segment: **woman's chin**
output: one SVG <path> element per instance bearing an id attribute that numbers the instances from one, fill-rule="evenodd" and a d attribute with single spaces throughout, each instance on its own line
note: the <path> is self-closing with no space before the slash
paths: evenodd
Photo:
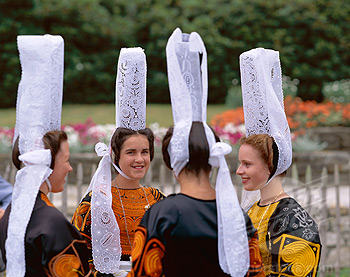
<path id="1" fill-rule="evenodd" d="M 256 186 L 252 186 L 248 184 L 249 185 L 244 185 L 244 189 L 247 191 L 256 191 L 257 190 Z"/>

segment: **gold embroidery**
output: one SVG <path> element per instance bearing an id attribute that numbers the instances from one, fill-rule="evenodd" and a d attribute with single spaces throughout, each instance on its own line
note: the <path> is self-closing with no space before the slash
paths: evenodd
<path id="1" fill-rule="evenodd" d="M 275 244 L 281 241 L 279 249 L 278 262 L 278 272 L 272 272 L 280 276 L 307 276 L 313 269 L 313 275 L 311 276 L 316 276 L 317 272 L 317 268 L 320 252 L 320 245 L 310 242 L 298 237 L 286 234 L 284 234 L 272 242 Z M 286 274 L 287 267 L 283 267 L 281 266 L 286 263 L 288 263 L 288 270 L 291 271 L 293 275 Z"/>
<path id="2" fill-rule="evenodd" d="M 67 254 L 66 254 L 57 258 L 53 265 L 53 269 L 57 275 L 58 276 L 63 276 L 61 277 L 67 276 L 74 277 L 79 276 L 77 272 L 80 266 L 80 263 L 78 259 L 75 255 Z"/>
<path id="3" fill-rule="evenodd" d="M 266 236 L 267 235 L 268 225 L 271 216 L 275 210 L 279 202 L 277 202 L 265 207 L 259 207 L 256 202 L 248 212 L 248 216 L 249 215 L 255 228 L 258 228 L 260 222 L 260 226 L 258 230 L 259 242 L 259 246 L 262 258 L 264 265 L 264 270 L 266 275 L 269 275 L 271 273 L 271 269 L 272 259 L 270 251 L 267 246 Z M 264 215 L 264 219 L 261 221 L 263 215 Z"/>
<path id="4" fill-rule="evenodd" d="M 81 262 L 78 251 L 75 247 L 75 244 L 85 244 L 85 241 L 81 240 L 73 240 L 65 249 L 51 259 L 48 265 L 49 272 L 47 274 L 50 276 L 54 276 L 63 277 L 67 276 L 71 277 L 80 276 L 85 276 L 84 269 Z M 66 252 L 72 252 L 75 254 L 69 254 Z"/>
<path id="5" fill-rule="evenodd" d="M 137 259 L 141 256 L 144 245 L 146 241 L 146 238 L 145 233 L 141 232 L 136 232 L 134 239 L 132 254 L 133 259 Z"/>
<path id="6" fill-rule="evenodd" d="M 145 271 L 148 276 L 161 276 L 162 272 L 162 263 L 161 261 L 164 255 L 164 251 L 160 248 L 156 247 L 150 250 L 149 250 L 145 257 Z"/>

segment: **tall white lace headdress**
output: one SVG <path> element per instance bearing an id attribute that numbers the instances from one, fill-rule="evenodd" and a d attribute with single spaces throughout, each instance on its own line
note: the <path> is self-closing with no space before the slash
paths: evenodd
<path id="1" fill-rule="evenodd" d="M 290 132 L 284 108 L 282 84 L 282 74 L 278 51 L 260 48 L 256 48 L 241 54 L 240 59 L 241 80 L 242 86 L 243 104 L 246 132 L 247 136 L 255 134 L 266 134 L 274 138 L 278 149 L 278 159 L 277 168 L 274 174 L 265 185 L 266 185 L 276 176 L 282 173 L 290 167 L 292 160 L 292 146 Z M 244 191 L 241 205 L 246 210 L 250 208 L 252 204 L 260 198 L 260 190 L 251 192 Z"/>
<path id="2" fill-rule="evenodd" d="M 203 123 L 210 150 L 210 154 L 209 163 L 213 166 L 219 168 L 216 184 L 216 193 L 218 228 L 218 253 L 220 265 L 224 272 L 233 276 L 244 276 L 249 268 L 249 248 L 246 230 L 245 219 L 236 194 L 225 159 L 225 155 L 231 152 L 231 146 L 221 142 L 216 143 L 214 135 L 206 122 L 206 112 L 208 88 L 207 65 L 207 53 L 203 42 L 198 33 L 183 34 L 178 27 L 170 37 L 167 44 L 166 49 L 168 76 L 174 122 L 174 131 L 168 147 L 171 163 L 174 173 L 178 176 L 181 171 L 189 161 L 189 136 L 192 124 L 192 121 L 199 121 Z"/>
<path id="3" fill-rule="evenodd" d="M 44 134 L 49 131 L 61 129 L 61 115 L 63 86 L 64 42 L 61 36 L 43 35 L 45 36 L 18 36 L 17 40 L 22 70 L 22 74 L 18 89 L 16 113 L 16 121 L 14 141 L 19 137 L 19 143 L 20 159 L 25 166 L 17 172 L 12 198 L 11 210 L 9 218 L 8 235 L 6 242 L 7 276 L 25 276 L 25 253 L 24 244 L 25 234 L 40 186 L 49 176 L 53 172 L 50 168 L 51 160 L 50 150 L 44 148 L 42 140 Z"/>
<path id="4" fill-rule="evenodd" d="M 87 193 L 92 191 L 91 208 L 91 218 L 92 250 L 94 266 L 99 272 L 106 273 L 115 273 L 119 270 L 121 257 L 120 232 L 112 207 L 111 178 L 111 164 L 124 178 L 131 179 L 120 170 L 113 162 L 111 156 L 111 141 L 108 148 L 104 143 L 98 142 L 95 147 L 95 150 L 99 156 L 103 156 L 88 188 Z M 122 48 L 120 54 L 117 69 L 116 92 L 116 128 L 123 127 L 137 131 L 145 128 L 146 122 L 146 57 L 143 48 Z"/>

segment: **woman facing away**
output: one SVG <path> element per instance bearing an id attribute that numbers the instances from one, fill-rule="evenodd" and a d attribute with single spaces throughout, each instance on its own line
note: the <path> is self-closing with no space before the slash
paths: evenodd
<path id="1" fill-rule="evenodd" d="M 261 134 L 257 135 L 251 135 L 240 140 L 241 146 L 239 152 L 239 158 L 240 164 L 236 173 L 241 177 L 245 190 L 250 191 L 260 190 L 261 198 L 248 210 L 248 214 L 259 234 L 259 246 L 265 267 L 265 272 L 266 276 L 316 276 L 321 252 L 321 245 L 318 228 L 316 223 L 303 208 L 291 197 L 285 192 L 282 186 L 282 180 L 286 173 L 286 171 L 272 178 L 276 171 L 279 152 L 276 144 L 273 138 L 266 134 Z"/>
<path id="2" fill-rule="evenodd" d="M 115 131 L 111 139 L 112 161 L 119 172 L 111 184 L 112 202 L 112 209 L 120 231 L 121 260 L 120 267 L 120 276 L 124 276 L 130 268 L 130 257 L 136 229 L 140 222 L 145 212 L 151 206 L 162 199 L 164 196 L 159 190 L 152 187 L 145 187 L 139 183 L 147 172 L 154 155 L 154 136 L 151 130 L 147 128 L 136 131 L 130 129 L 119 127 Z M 104 274 L 96 270 L 93 258 L 93 250 L 91 226 L 91 208 L 92 192 L 90 191 L 84 197 L 73 215 L 72 222 L 86 240 L 90 254 L 89 255 L 89 264 L 95 276 L 113 276 L 113 274 Z"/>
<path id="3" fill-rule="evenodd" d="M 146 212 L 136 233 L 132 253 L 133 267 L 129 276 L 229 276 L 222 271 L 219 263 L 218 248 L 218 228 L 216 193 L 209 183 L 209 178 L 211 167 L 208 161 L 210 155 L 209 146 L 202 122 L 192 122 L 189 138 L 189 160 L 177 178 L 181 186 L 180 193 L 171 195 L 153 206 Z M 258 242 L 257 233 L 248 216 L 245 213 L 245 228 L 241 231 L 247 233 L 249 243 L 250 261 L 250 266 L 246 276 L 264 276 L 261 258 L 258 248 Z M 168 152 L 168 147 L 173 134 L 173 127 L 170 127 L 163 140 L 162 151 L 165 164 L 171 169 L 171 157 Z"/>
<path id="4" fill-rule="evenodd" d="M 25 276 L 85 276 L 89 275 L 88 252 L 85 242 L 79 233 L 70 223 L 61 212 L 56 209 L 47 197 L 48 192 L 57 193 L 63 191 L 66 175 L 73 170 L 69 162 L 70 152 L 66 133 L 62 131 L 50 131 L 45 134 L 42 139 L 45 149 L 49 149 L 51 153 L 51 163 L 50 167 L 53 171 L 46 181 L 41 184 L 25 234 Z M 7 262 L 5 245 L 8 235 L 8 227 L 11 208 L 11 203 L 0 221 L 0 249 L 5 263 Z M 13 149 L 12 156 L 13 162 L 19 171 L 23 163 L 19 160 L 18 138 Z"/>

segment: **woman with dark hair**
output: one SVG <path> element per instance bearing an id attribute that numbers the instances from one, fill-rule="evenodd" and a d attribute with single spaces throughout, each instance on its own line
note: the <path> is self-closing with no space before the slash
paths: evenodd
<path id="1" fill-rule="evenodd" d="M 151 206 L 162 199 L 164 196 L 158 189 L 151 187 L 145 187 L 140 184 L 140 180 L 144 177 L 148 170 L 154 155 L 154 137 L 152 131 L 148 128 L 137 131 L 125 128 L 117 128 L 111 139 L 111 144 L 113 163 L 128 177 L 133 179 L 125 178 L 122 174 L 118 174 L 112 181 L 111 186 L 113 212 L 120 230 L 120 242 L 122 254 L 121 261 L 130 261 L 131 252 L 136 228 L 139 224 L 146 210 Z M 94 267 L 92 253 L 91 216 L 91 204 L 92 190 L 82 199 L 73 216 L 72 221 L 73 225 L 78 229 L 87 242 L 88 248 L 91 251 L 89 260 L 90 266 L 96 276 L 109 276 L 109 274 L 98 273 Z M 121 265 L 120 270 L 126 270 L 127 267 Z"/>
<path id="2" fill-rule="evenodd" d="M 160 191 L 152 187 L 146 187 L 140 184 L 140 180 L 144 177 L 154 156 L 154 136 L 151 130 L 145 127 L 146 108 L 145 103 L 145 56 L 141 48 L 128 48 L 121 51 L 118 66 L 116 101 L 116 117 L 117 127 L 111 138 L 109 148 L 100 142 L 95 147 L 98 154 L 103 156 L 91 182 L 86 194 L 73 215 L 72 222 L 86 240 L 90 251 L 89 264 L 95 276 L 125 276 L 131 268 L 130 256 L 136 228 L 140 222 L 145 212 L 152 205 L 164 197 Z M 117 175 L 112 181 L 111 172 L 111 165 L 115 168 Z M 133 87 L 136 82 L 138 84 L 137 88 Z"/>
<path id="3" fill-rule="evenodd" d="M 137 230 L 132 254 L 133 264 L 132 276 L 227 276 L 220 267 L 218 252 L 218 226 L 216 196 L 215 189 L 210 185 L 209 176 L 212 168 L 208 161 L 210 155 L 209 146 L 202 122 L 193 122 L 189 137 L 189 161 L 178 176 L 177 179 L 181 187 L 180 193 L 171 195 L 162 201 L 154 205 L 144 216 Z M 250 267 L 246 276 L 261 276 L 262 266 L 260 253 L 257 247 L 257 233 L 248 216 L 245 213 L 246 229 L 241 231 L 247 233 L 250 251 Z M 162 149 L 163 159 L 167 167 L 172 170 L 171 163 L 171 158 L 168 152 L 169 143 L 173 135 L 173 127 L 170 127 L 163 140 Z M 219 139 L 213 131 L 217 142 Z"/>
<path id="4" fill-rule="evenodd" d="M 163 140 L 162 150 L 164 161 L 168 168 L 172 170 L 181 187 L 180 193 L 169 196 L 153 206 L 146 212 L 136 232 L 132 254 L 133 266 L 130 276 L 229 276 L 264 276 L 260 254 L 257 243 L 257 234 L 248 216 L 244 214 L 240 206 L 230 177 L 225 155 L 231 151 L 231 147 L 225 143 L 219 142 L 217 137 L 210 127 L 206 124 L 207 83 L 206 52 L 203 41 L 197 33 L 183 34 L 178 27 L 169 38 L 166 50 L 167 54 L 168 74 L 174 122 L 174 126 L 169 129 Z M 213 166 L 218 168 L 215 190 L 211 185 L 209 177 Z"/>
<path id="5" fill-rule="evenodd" d="M 89 268 L 87 261 L 88 255 L 86 244 L 79 233 L 70 223 L 61 212 L 56 209 L 47 197 L 48 192 L 57 193 L 63 191 L 66 175 L 73 170 L 69 162 L 69 147 L 65 131 L 50 131 L 45 134 L 42 139 L 45 149 L 49 149 L 51 154 L 51 162 L 50 166 L 52 172 L 46 181 L 41 184 L 26 231 L 25 238 L 25 254 L 26 276 L 67 276 L 72 273 L 84 276 L 88 274 Z M 6 264 L 6 252 L 5 243 L 7 238 L 9 218 L 11 211 L 11 203 L 0 221 L 0 246 L 2 255 Z M 19 158 L 18 141 L 13 146 L 12 158 L 17 169 L 20 171 L 23 165 Z"/>
<path id="6" fill-rule="evenodd" d="M 240 164 L 236 173 L 241 177 L 244 188 L 242 199 L 242 207 L 246 210 L 259 234 L 259 247 L 263 258 L 265 275 L 270 276 L 316 276 L 321 252 L 321 244 L 317 224 L 301 206 L 285 192 L 282 186 L 282 181 L 292 162 L 292 146 L 289 126 L 284 109 L 281 66 L 278 52 L 270 49 L 257 48 L 243 53 L 240 57 L 244 116 L 247 137 L 242 138 L 239 153 Z"/>

